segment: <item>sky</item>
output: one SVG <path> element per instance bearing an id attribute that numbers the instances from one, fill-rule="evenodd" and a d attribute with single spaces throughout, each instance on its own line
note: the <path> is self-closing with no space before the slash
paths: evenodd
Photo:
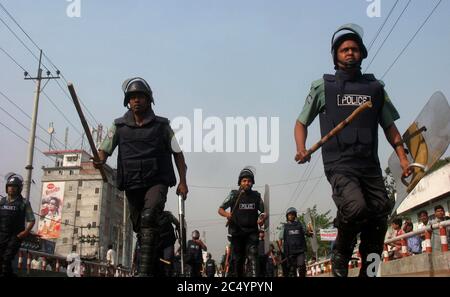
<path id="1" fill-rule="evenodd" d="M 376 2 L 380 17 L 368 17 L 367 6 L 374 4 L 365 0 L 327 1 L 210 0 L 126 1 L 80 0 L 80 17 L 68 17 L 67 8 L 76 3 L 63 0 L 44 1 L 2 0 L 2 4 L 58 68 L 67 80 L 73 82 L 79 95 L 95 120 L 88 116 L 89 123 L 100 123 L 107 127 L 127 110 L 123 106 L 122 82 L 129 77 L 140 76 L 148 81 L 154 93 L 156 114 L 172 119 L 184 117 L 194 122 L 194 109 L 201 109 L 204 118 L 217 117 L 224 123 L 230 117 L 278 118 L 279 157 L 276 162 L 261 164 L 261 152 L 186 152 L 189 192 L 186 209 L 189 232 L 197 228 L 204 237 L 214 258 L 219 259 L 226 243 L 225 221 L 216 211 L 231 189 L 236 188 L 239 171 L 248 164 L 256 168 L 255 189 L 263 193 L 265 183 L 270 185 L 271 204 L 270 209 L 272 230 L 283 220 L 285 210 L 292 205 L 302 212 L 316 204 L 321 213 L 330 210 L 333 217 L 336 210 L 331 198 L 331 188 L 324 176 L 320 151 L 315 154 L 308 165 L 298 165 L 294 162 L 295 148 L 293 129 L 312 82 L 326 73 L 334 73 L 329 44 L 333 33 L 343 23 L 357 23 L 364 29 L 364 43 L 369 46 L 382 24 L 386 22 L 362 66 L 364 70 L 378 50 L 404 8 L 408 6 L 367 71 L 381 78 L 432 10 L 438 1 L 399 0 L 387 21 L 387 16 L 396 1 L 381 0 Z M 450 1 L 442 0 L 437 9 L 383 79 L 388 93 L 401 117 L 396 123 L 400 131 L 404 132 L 434 92 L 440 90 L 449 97 L 450 61 Z M 24 174 L 27 144 L 4 127 L 6 125 L 27 141 L 30 133 L 15 120 L 29 128 L 35 88 L 33 81 L 23 79 L 23 70 L 0 50 L 0 91 L 23 109 L 25 115 L 0 94 L 0 107 L 10 113 L 13 119 L 0 109 L 0 131 L 3 141 L 0 147 L 0 175 L 13 171 Z M 41 96 L 38 121 L 45 130 L 52 121 L 56 137 L 63 143 L 65 129 L 69 126 L 69 148 L 81 148 L 81 125 L 70 99 L 64 94 L 55 81 L 50 81 L 44 90 L 61 112 L 57 111 L 45 96 Z M 32 75 L 36 75 L 37 61 L 6 27 L 4 21 L 37 57 L 39 51 L 0 8 L 0 46 Z M 32 204 L 35 209 L 39 203 L 41 167 L 50 165 L 54 162 L 36 151 L 34 162 Z M 387 167 L 387 160 L 393 151 L 379 130 L 381 168 Z M 48 150 L 49 135 L 38 127 L 37 147 L 43 151 Z M 309 128 L 308 147 L 320 139 L 318 119 Z M 175 187 L 169 193 L 166 208 L 177 213 Z M 44 65 L 54 73 L 51 63 L 44 58 Z M 65 81 L 60 79 L 59 84 L 65 88 Z"/>

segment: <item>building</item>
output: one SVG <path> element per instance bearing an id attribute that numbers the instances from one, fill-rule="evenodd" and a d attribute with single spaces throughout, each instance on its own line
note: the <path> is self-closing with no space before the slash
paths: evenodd
<path id="1" fill-rule="evenodd" d="M 55 158 L 55 167 L 42 167 L 43 172 L 42 181 L 42 196 L 38 229 L 38 234 L 44 238 L 56 241 L 55 255 L 66 256 L 75 250 L 84 259 L 89 259 L 93 261 L 105 261 L 108 245 L 112 243 L 117 255 L 116 263 L 127 267 L 131 267 L 132 245 L 132 238 L 133 234 L 124 192 L 119 191 L 115 186 L 116 171 L 105 165 L 108 182 L 104 183 L 98 170 L 94 168 L 90 160 L 92 156 L 83 150 L 46 151 L 46 155 Z"/>

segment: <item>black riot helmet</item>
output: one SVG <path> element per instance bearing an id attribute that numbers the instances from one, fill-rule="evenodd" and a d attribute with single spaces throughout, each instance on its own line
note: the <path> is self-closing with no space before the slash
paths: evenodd
<path id="1" fill-rule="evenodd" d="M 23 188 L 23 177 L 20 175 L 14 173 L 10 173 L 5 176 L 6 183 L 5 187 L 6 193 L 7 191 L 7 187 L 10 186 L 17 186 L 18 188 L 18 192 L 21 193 Z"/>
<path id="2" fill-rule="evenodd" d="M 292 214 L 291 213 L 295 215 L 296 216 L 297 216 L 297 212 L 296 208 L 292 207 L 289 207 L 286 211 L 286 219 L 288 218 L 288 214 Z"/>
<path id="3" fill-rule="evenodd" d="M 363 29 L 358 25 L 350 23 L 351 24 L 346 24 L 339 27 L 333 35 L 331 42 L 331 51 L 333 58 L 333 62 L 337 68 L 337 52 L 339 47 L 343 42 L 347 40 L 351 40 L 355 41 L 358 45 L 360 49 L 361 53 L 361 61 L 351 65 L 347 65 L 350 69 L 356 66 L 359 67 L 363 59 L 367 58 L 368 53 L 366 48 L 363 42 Z"/>
<path id="4" fill-rule="evenodd" d="M 242 169 L 239 175 L 238 182 L 239 187 L 240 185 L 240 183 L 243 178 L 249 178 L 251 179 L 253 184 L 255 183 L 254 174 L 254 169 L 250 167 L 244 167 L 246 168 Z"/>
<path id="5" fill-rule="evenodd" d="M 141 93 L 146 95 L 150 101 L 150 103 L 154 103 L 154 101 L 152 91 L 148 83 L 142 78 L 138 77 L 136 77 L 125 80 L 122 86 L 122 89 L 124 93 L 124 104 L 125 108 L 129 103 L 130 95 L 134 93 Z"/>
<path id="6" fill-rule="evenodd" d="M 198 240 L 200 237 L 200 232 L 198 230 L 194 230 L 192 233 L 192 238 Z"/>

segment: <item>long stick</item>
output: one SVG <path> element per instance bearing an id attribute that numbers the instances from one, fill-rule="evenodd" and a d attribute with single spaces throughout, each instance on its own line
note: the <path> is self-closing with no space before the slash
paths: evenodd
<path id="1" fill-rule="evenodd" d="M 178 196 L 179 200 L 179 208 L 178 206 L 179 212 L 180 233 L 179 239 L 180 241 L 180 246 L 181 266 L 181 273 L 184 277 L 184 272 L 185 272 L 184 268 L 185 264 L 184 254 L 186 250 L 186 238 L 185 227 L 186 229 L 185 222 L 185 201 L 181 194 Z"/>
<path id="2" fill-rule="evenodd" d="M 100 161 L 99 155 L 94 142 L 88 125 L 82 110 L 76 93 L 73 85 L 70 81 L 68 84 L 68 88 L 80 119 L 84 130 L 86 135 L 93 155 L 94 161 Z M 105 171 L 103 167 L 100 167 L 100 173 L 104 182 L 108 182 L 107 177 Z"/>
<path id="3" fill-rule="evenodd" d="M 352 112 L 352 114 L 345 119 L 345 120 L 341 122 L 319 141 L 311 147 L 303 158 L 304 159 L 310 156 L 311 155 L 326 143 L 330 138 L 334 136 L 338 133 L 354 120 L 355 116 L 356 117 L 365 110 L 372 107 L 373 106 L 371 101 L 367 101 Z"/>

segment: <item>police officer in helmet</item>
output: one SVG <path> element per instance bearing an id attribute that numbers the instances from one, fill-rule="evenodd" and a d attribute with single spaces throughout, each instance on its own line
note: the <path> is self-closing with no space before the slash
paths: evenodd
<path id="1" fill-rule="evenodd" d="M 13 276 L 12 267 L 12 262 L 20 247 L 22 240 L 23 239 L 28 236 L 35 223 L 35 218 L 30 203 L 21 194 L 23 186 L 23 179 L 19 174 L 11 173 L 6 175 L 6 187 L 5 187 L 7 196 L 0 199 L 0 276 L 7 277 Z"/>
<path id="2" fill-rule="evenodd" d="M 212 258 L 212 257 L 211 253 L 208 253 L 207 256 L 207 260 L 205 263 L 205 271 L 206 277 L 214 277 L 217 269 L 215 262 Z"/>
<path id="3" fill-rule="evenodd" d="M 378 157 L 378 126 L 381 126 L 388 141 L 396 152 L 405 176 L 410 174 L 409 164 L 401 141 L 401 137 L 394 122 L 400 117 L 384 88 L 384 83 L 376 79 L 374 74 L 361 74 L 361 64 L 368 54 L 363 42 L 362 28 L 354 24 L 348 24 L 338 28 L 332 38 L 332 54 L 336 72 L 332 75 L 326 74 L 320 79 L 313 82 L 303 109 L 295 124 L 295 138 L 298 150 L 295 159 L 299 164 L 307 162 L 305 143 L 307 135 L 307 128 L 319 114 L 321 134 L 325 136 L 328 132 L 347 117 L 360 105 L 368 101 L 372 101 L 373 107 L 365 111 L 339 133 L 323 145 L 322 152 L 325 174 L 332 187 L 332 196 L 338 210 L 334 224 L 338 229 L 338 234 L 332 255 L 332 274 L 338 277 L 346 277 L 348 273 L 348 263 L 353 251 L 356 235 L 360 233 L 361 242 L 359 249 L 362 259 L 362 268 L 359 276 L 367 276 L 367 256 L 371 253 L 382 254 L 384 237 L 387 229 L 387 218 L 393 207 L 393 201 L 388 199 Z"/>
<path id="4" fill-rule="evenodd" d="M 201 277 L 202 266 L 203 262 L 202 251 L 207 251 L 207 247 L 200 238 L 200 233 L 197 229 L 192 232 L 192 239 L 187 242 L 187 263 L 190 267 L 190 277 Z"/>
<path id="5" fill-rule="evenodd" d="M 122 86 L 124 94 L 123 106 L 129 109 L 123 116 L 115 120 L 108 132 L 108 136 L 101 145 L 99 151 L 100 161 L 94 164 L 97 168 L 102 165 L 118 145 L 119 151 L 117 161 L 117 186 L 119 190 L 125 191 L 129 204 L 131 218 L 134 232 L 139 233 L 140 247 L 139 276 L 155 276 L 158 265 L 158 251 L 160 231 L 159 221 L 165 205 L 168 188 L 175 186 L 177 182 L 172 161 L 173 155 L 180 179 L 176 192 L 185 199 L 188 192 L 186 181 L 186 166 L 183 154 L 179 147 L 173 132 L 169 124 L 169 120 L 155 115 L 151 105 L 154 101 L 152 90 L 144 79 L 136 77 L 125 80 Z"/>
<path id="6" fill-rule="evenodd" d="M 249 275 L 253 277 L 257 277 L 258 235 L 258 225 L 262 226 L 266 218 L 264 214 L 264 204 L 259 192 L 251 190 L 255 182 L 253 170 L 247 167 L 240 172 L 238 180 L 239 190 L 232 190 L 225 200 L 219 208 L 218 213 L 222 216 L 228 219 L 228 230 L 230 237 L 231 245 L 235 268 L 234 271 L 237 277 L 244 277 L 244 268 L 246 257 L 248 258 L 250 270 Z M 226 211 L 229 207 L 231 211 Z"/>
<path id="7" fill-rule="evenodd" d="M 306 251 L 306 242 L 305 235 L 310 236 L 311 232 L 307 233 L 306 234 L 304 226 L 297 220 L 297 210 L 293 207 L 289 207 L 286 212 L 286 223 L 282 225 L 279 235 L 279 241 L 278 245 L 282 248 L 286 261 L 287 273 L 289 277 L 296 277 L 298 272 L 300 277 L 306 277 L 306 259 L 305 255 Z"/>

